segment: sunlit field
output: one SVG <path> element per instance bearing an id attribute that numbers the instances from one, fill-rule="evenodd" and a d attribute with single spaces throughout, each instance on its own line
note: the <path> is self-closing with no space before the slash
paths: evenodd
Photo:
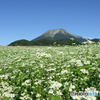
<path id="1" fill-rule="evenodd" d="M 72 46 L 56 47 L 46 47 L 48 46 L 42 47 L 0 47 L 0 100 L 100 100 L 100 94 L 99 96 L 100 86 L 100 44 L 93 44 L 91 45 Z M 83 92 L 88 94 L 78 95 L 72 95 L 72 91 L 74 93 L 79 92 Z M 95 93 L 95 95 L 93 94 L 90 95 L 89 93 Z"/>

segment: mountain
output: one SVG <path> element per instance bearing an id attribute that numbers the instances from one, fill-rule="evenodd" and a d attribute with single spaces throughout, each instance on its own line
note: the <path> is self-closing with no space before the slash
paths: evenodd
<path id="1" fill-rule="evenodd" d="M 76 40 L 80 42 L 86 41 L 85 40 L 85 39 L 79 36 L 71 34 L 72 33 L 67 32 L 63 29 L 55 29 L 51 30 L 48 30 L 50 31 L 46 32 L 40 36 L 33 40 L 33 41 L 36 40 L 61 40 L 65 39 Z"/>
<path id="2" fill-rule="evenodd" d="M 91 41 L 96 42 L 100 42 L 100 39 L 94 38 L 96 39 L 91 39 Z"/>
<path id="3" fill-rule="evenodd" d="M 17 40 L 9 44 L 8 46 L 31 46 L 31 42 L 27 40 L 23 39 L 21 40 Z"/>
<path id="4" fill-rule="evenodd" d="M 71 34 L 72 33 L 67 32 L 63 29 L 52 29 L 54 30 L 50 30 L 44 33 L 40 36 L 32 40 L 31 42 L 34 46 L 35 44 L 38 45 L 54 45 L 55 42 L 55 44 L 64 45 L 72 45 L 73 43 L 76 44 L 80 44 L 85 41 L 87 40 L 79 36 Z"/>
<path id="5" fill-rule="evenodd" d="M 18 40 L 14 42 L 13 41 L 10 45 L 9 43 L 9 46 L 23 46 L 38 45 L 66 45 L 81 44 L 83 42 L 87 41 L 87 40 L 79 36 L 75 35 L 72 34 L 68 32 L 63 29 L 52 29 L 54 30 L 50 30 L 44 33 L 38 37 L 30 41 L 26 40 Z"/>

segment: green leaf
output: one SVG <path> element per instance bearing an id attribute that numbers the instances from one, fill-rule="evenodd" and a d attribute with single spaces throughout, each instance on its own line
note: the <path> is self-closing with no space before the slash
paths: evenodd
<path id="1" fill-rule="evenodd" d="M 62 96 L 52 95 L 50 96 L 50 100 L 62 100 L 61 97 Z"/>

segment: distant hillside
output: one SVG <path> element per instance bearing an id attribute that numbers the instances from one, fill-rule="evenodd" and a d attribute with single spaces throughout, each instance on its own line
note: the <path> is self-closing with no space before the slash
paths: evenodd
<path id="1" fill-rule="evenodd" d="M 96 42 L 100 42 L 100 39 L 94 38 L 96 39 L 91 39 L 91 41 Z"/>
<path id="2" fill-rule="evenodd" d="M 80 44 L 81 44 L 81 43 L 75 40 L 66 39 L 58 40 L 52 40 L 43 39 L 39 40 L 32 40 L 31 43 L 33 45 L 48 46 L 49 45 L 73 45 L 78 44 L 76 45 Z"/>
<path id="3" fill-rule="evenodd" d="M 72 33 L 67 32 L 63 29 L 53 29 L 55 30 L 50 30 L 44 33 L 40 36 L 30 41 L 26 40 L 19 40 L 15 41 L 8 45 L 11 46 L 24 46 L 39 45 L 70 45 L 81 44 L 83 42 L 88 41 L 86 39 L 76 35 L 70 34 Z"/>
<path id="4" fill-rule="evenodd" d="M 8 45 L 9 46 L 31 46 L 31 42 L 27 40 L 23 40 L 25 39 L 21 40 L 18 40 L 13 42 Z"/>

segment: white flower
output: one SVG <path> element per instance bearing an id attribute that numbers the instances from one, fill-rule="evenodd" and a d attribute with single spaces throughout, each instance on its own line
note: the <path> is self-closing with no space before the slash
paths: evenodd
<path id="1" fill-rule="evenodd" d="M 100 58 L 100 53 L 98 53 L 97 55 L 96 53 L 96 58 Z"/>
<path id="2" fill-rule="evenodd" d="M 0 91 L 2 95 L 2 97 L 7 97 L 11 98 L 15 97 L 15 94 L 11 92 L 13 92 L 13 87 L 9 86 L 10 85 L 6 82 L 1 82 L 0 85 Z"/>
<path id="3" fill-rule="evenodd" d="M 90 61 L 84 61 L 84 64 L 90 64 Z"/>
<path id="4" fill-rule="evenodd" d="M 40 68 L 44 68 L 44 65 L 42 64 L 40 64 Z"/>
<path id="5" fill-rule="evenodd" d="M 48 93 L 53 94 L 53 89 L 50 89 Z"/>
<path id="6" fill-rule="evenodd" d="M 64 55 L 64 52 L 58 52 L 59 54 Z"/>
<path id="7" fill-rule="evenodd" d="M 36 96 L 38 98 L 42 96 L 38 93 Z"/>
<path id="8" fill-rule="evenodd" d="M 9 75 L 7 74 L 5 75 L 0 75 L 0 78 L 3 79 L 8 79 Z"/>
<path id="9" fill-rule="evenodd" d="M 16 95 L 8 92 L 4 92 L 3 95 L 3 96 L 11 98 L 14 98 L 15 96 Z"/>
<path id="10" fill-rule="evenodd" d="M 38 81 L 34 83 L 36 85 L 41 84 L 42 80 L 38 80 Z"/>
<path id="11" fill-rule="evenodd" d="M 55 68 L 49 68 L 45 70 L 49 71 L 55 71 L 57 69 Z"/>
<path id="12" fill-rule="evenodd" d="M 82 60 L 72 59 L 68 62 L 75 63 L 76 63 L 77 66 L 83 66 L 83 63 L 80 61 Z"/>
<path id="13" fill-rule="evenodd" d="M 61 74 L 65 74 L 70 73 L 66 70 L 63 70 L 62 69 Z"/>
<path id="14" fill-rule="evenodd" d="M 89 73 L 88 70 L 84 69 L 80 69 L 80 71 L 84 74 L 88 74 Z"/>
<path id="15" fill-rule="evenodd" d="M 69 88 L 69 91 L 73 91 L 71 90 L 75 89 L 75 86 L 71 84 Z"/>
<path id="16" fill-rule="evenodd" d="M 72 100 L 81 100 L 81 96 L 75 95 L 71 96 L 73 95 L 70 96 L 74 99 Z"/>
<path id="17" fill-rule="evenodd" d="M 85 80 L 85 81 L 89 79 L 88 77 L 83 77 L 85 78 L 81 78 L 81 80 Z"/>
<path id="18" fill-rule="evenodd" d="M 62 84 L 56 81 L 52 81 L 51 84 L 50 88 L 57 89 L 59 89 L 62 85 Z"/>
<path id="19" fill-rule="evenodd" d="M 58 95 L 62 95 L 62 93 L 59 89 L 58 91 L 56 91 L 57 96 Z"/>
<path id="20" fill-rule="evenodd" d="M 81 60 L 76 60 L 76 65 L 79 66 L 83 66 L 83 62 L 82 64 Z"/>
<path id="21" fill-rule="evenodd" d="M 51 58 L 52 57 L 51 54 L 43 53 L 39 52 L 41 53 L 37 52 L 36 55 L 38 57 L 42 57 Z"/>
<path id="22" fill-rule="evenodd" d="M 31 80 L 27 80 L 23 83 L 21 84 L 23 85 L 27 85 L 25 86 L 31 85 Z"/>
<path id="23" fill-rule="evenodd" d="M 72 59 L 68 62 L 76 62 L 76 59 Z"/>
<path id="24" fill-rule="evenodd" d="M 65 82 L 64 85 L 65 86 L 69 85 L 69 83 L 67 82 Z"/>

